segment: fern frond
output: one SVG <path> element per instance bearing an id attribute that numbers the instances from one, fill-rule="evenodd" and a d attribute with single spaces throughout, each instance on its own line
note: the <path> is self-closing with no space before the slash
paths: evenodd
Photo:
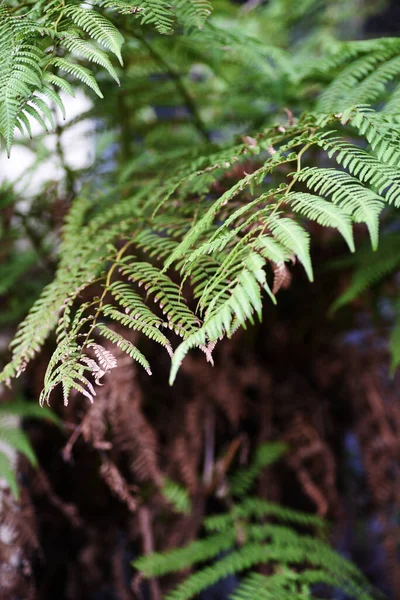
<path id="1" fill-rule="evenodd" d="M 205 529 L 210 532 L 220 532 L 231 529 L 237 520 L 254 518 L 259 519 L 266 517 L 273 517 L 282 522 L 296 524 L 301 526 L 314 527 L 322 531 L 326 526 L 323 520 L 312 515 L 295 511 L 267 501 L 257 497 L 246 496 L 240 503 L 233 506 L 231 512 L 225 514 L 212 516 L 205 519 L 204 524 Z M 241 492 L 246 486 L 248 491 L 251 487 L 247 485 L 248 479 L 245 478 L 236 488 L 231 487 L 232 493 L 240 498 L 248 492 Z M 231 481 L 239 482 L 242 478 L 239 472 L 232 476 Z M 254 484 L 254 480 L 250 483 Z"/>
<path id="2" fill-rule="evenodd" d="M 340 232 L 347 243 L 350 250 L 354 252 L 355 249 L 351 221 L 349 215 L 338 206 L 319 197 L 310 194 L 295 192 L 288 196 L 287 202 L 290 203 L 293 210 L 316 222 L 325 227 L 334 227 Z"/>
<path id="3" fill-rule="evenodd" d="M 285 453 L 287 449 L 284 444 L 278 442 L 276 443 L 268 443 L 260 445 L 257 449 L 252 462 L 249 467 L 238 470 L 229 482 L 230 491 L 235 496 L 241 497 L 249 493 L 255 482 L 264 468 L 274 463 Z"/>
<path id="4" fill-rule="evenodd" d="M 371 104 L 379 99 L 384 94 L 387 84 L 395 79 L 399 74 L 400 64 L 399 60 L 400 48 L 399 40 L 395 38 L 388 38 L 384 40 L 373 40 L 366 42 L 354 42 L 343 45 L 343 49 L 339 50 L 337 57 L 333 57 L 319 66 L 320 70 L 327 72 L 329 65 L 332 70 L 340 66 L 345 66 L 341 73 L 337 76 L 321 95 L 317 107 L 321 112 L 328 113 L 341 111 L 358 104 Z M 361 55 L 357 59 L 357 54 Z"/>
<path id="5" fill-rule="evenodd" d="M 231 531 L 221 534 L 217 534 L 199 542 L 194 542 L 188 547 L 180 549 L 171 550 L 161 554 L 154 553 L 149 561 L 149 557 L 142 557 L 135 561 L 134 566 L 143 573 L 146 577 L 161 576 L 169 573 L 183 570 L 195 563 L 204 562 L 216 556 L 221 552 L 230 548 L 234 542 L 235 538 L 235 532 Z"/>
<path id="6" fill-rule="evenodd" d="M 84 8 L 79 2 L 72 5 L 67 5 L 64 10 L 64 14 L 71 19 L 71 21 L 84 31 L 88 33 L 90 37 L 98 42 L 116 55 L 121 65 L 122 63 L 121 48 L 124 42 L 124 38 L 117 28 L 107 19 L 98 12 L 91 8 Z"/>
<path id="7" fill-rule="evenodd" d="M 351 118 L 350 123 L 366 138 L 377 157 L 383 163 L 398 168 L 400 161 L 400 152 L 399 148 L 400 132 L 394 127 L 392 122 L 383 114 L 377 113 L 365 110 L 357 110 Z"/>
<path id="8" fill-rule="evenodd" d="M 267 221 L 268 226 L 273 234 L 280 243 L 297 256 L 304 267 L 310 281 L 313 281 L 313 273 L 309 248 L 309 235 L 298 223 L 291 219 L 279 216 L 275 214 L 270 217 Z"/>
<path id="9" fill-rule="evenodd" d="M 171 34 L 174 24 L 174 17 L 171 5 L 165 0 L 137 0 L 131 3 L 121 0 L 102 0 L 95 3 L 103 8 L 112 8 L 125 15 L 133 15 L 140 19 L 141 23 L 154 25 L 158 32 L 162 34 Z"/>
<path id="10" fill-rule="evenodd" d="M 206 20 L 210 16 L 212 9 L 211 3 L 207 0 L 176 0 L 175 9 L 176 14 L 180 22 L 184 24 L 188 28 L 195 28 L 202 29 Z"/>
<path id="11" fill-rule="evenodd" d="M 16 479 L 14 469 L 11 460 L 7 454 L 1 450 L 1 445 L 0 448 L 0 477 L 7 483 L 15 498 L 19 499 L 20 494 L 18 484 Z"/>
<path id="12" fill-rule="evenodd" d="M 63 45 L 71 52 L 79 57 L 81 57 L 101 66 L 109 73 L 118 84 L 120 83 L 117 73 L 106 53 L 96 46 L 91 42 L 82 39 L 78 37 L 74 37 L 70 35 L 65 35 L 63 38 Z"/>
<path id="13" fill-rule="evenodd" d="M 42 407 L 45 403 L 49 404 L 49 397 L 56 387 L 61 386 L 63 390 L 64 402 L 67 406 L 70 391 L 73 389 L 79 392 L 91 402 L 96 395 L 95 389 L 91 381 L 87 378 L 88 373 L 96 375 L 97 366 L 87 362 L 87 356 L 82 353 L 82 349 L 73 341 L 66 339 L 59 344 L 48 365 L 44 379 L 44 386 L 39 398 L 39 402 Z"/>
<path id="14" fill-rule="evenodd" d="M 74 90 L 70 83 L 58 76 L 50 72 L 46 71 L 43 75 L 42 79 L 44 84 L 49 84 L 57 87 L 61 89 L 65 93 L 73 97 L 74 97 Z"/>
<path id="15" fill-rule="evenodd" d="M 189 496 L 187 490 L 175 482 L 169 479 L 167 479 L 161 489 L 162 494 L 174 508 L 176 512 L 184 514 L 189 514 L 191 510 L 191 504 Z"/>
<path id="16" fill-rule="evenodd" d="M 137 313 L 138 319 L 131 315 L 122 313 L 110 305 L 106 305 L 103 309 L 104 316 L 108 317 L 114 321 L 119 323 L 125 327 L 141 332 L 148 338 L 162 345 L 168 352 L 171 357 L 173 355 L 172 347 L 167 337 L 159 331 L 157 327 L 142 321 L 141 317 L 142 313 Z"/>
<path id="17" fill-rule="evenodd" d="M 4 423 L 4 416 L 0 422 L 0 444 L 4 444 L 14 448 L 28 459 L 33 466 L 37 465 L 37 460 L 28 438 L 22 429 L 18 427 L 11 427 Z"/>
<path id="18" fill-rule="evenodd" d="M 329 135 L 321 138 L 318 144 L 328 152 L 328 156 L 334 156 L 337 163 L 343 165 L 353 176 L 358 178 L 363 183 L 368 183 L 374 187 L 379 195 L 381 195 L 388 203 L 392 203 L 397 207 L 400 202 L 400 187 L 399 170 L 383 163 L 363 149 L 340 138 Z"/>
<path id="19" fill-rule="evenodd" d="M 78 64 L 73 63 L 68 60 L 64 58 L 58 57 L 54 57 L 49 60 L 48 65 L 56 67 L 61 71 L 73 76 L 89 87 L 91 89 L 101 98 L 103 98 L 103 95 L 92 73 L 87 68 L 82 66 Z"/>
<path id="20" fill-rule="evenodd" d="M 28 361 L 32 360 L 56 324 L 58 316 L 58 312 L 64 301 L 64 294 L 66 290 L 58 286 L 58 282 L 55 281 L 44 289 L 41 296 L 32 308 L 29 314 L 21 325 L 11 344 L 13 351 L 12 361 L 5 367 L 0 376 L 1 381 L 9 382 L 12 377 L 17 376 L 25 369 Z"/>
<path id="21" fill-rule="evenodd" d="M 338 205 L 345 212 L 351 216 L 355 222 L 367 224 L 371 240 L 372 247 L 376 249 L 378 242 L 379 216 L 384 206 L 383 200 L 378 194 L 367 188 L 363 187 L 357 179 L 352 177 L 346 173 L 331 169 L 327 169 L 312 167 L 311 168 L 305 167 L 298 175 L 298 180 L 306 183 L 308 187 L 321 194 L 330 196 L 333 203 Z"/>
<path id="22" fill-rule="evenodd" d="M 382 240 L 379 248 L 379 252 L 374 252 L 369 248 L 360 249 L 354 256 L 354 262 L 348 264 L 355 266 L 349 285 L 345 291 L 336 299 L 331 308 L 334 311 L 347 304 L 359 296 L 369 288 L 381 280 L 384 276 L 393 272 L 400 264 L 400 236 L 395 233 L 386 233 Z"/>
<path id="23" fill-rule="evenodd" d="M 139 286 L 143 285 L 147 295 L 153 295 L 154 300 L 159 306 L 163 313 L 166 317 L 170 328 L 175 330 L 180 335 L 185 336 L 198 327 L 199 321 L 187 306 L 181 294 L 179 287 L 174 283 L 163 273 L 149 263 L 143 262 L 136 262 L 131 266 L 128 264 L 120 264 L 120 272 L 132 282 L 137 282 Z"/>
<path id="24" fill-rule="evenodd" d="M 7 151 L 9 155 L 14 136 L 14 132 L 18 115 L 30 98 L 33 91 L 41 87 L 41 70 L 40 65 L 42 58 L 40 50 L 33 44 L 29 38 L 24 38 L 27 27 L 29 32 L 29 23 L 25 22 L 23 27 L 17 18 L 11 17 L 5 8 L 0 7 L 0 39 L 2 40 L 0 56 L 0 139 L 4 138 Z M 35 31 L 33 23 L 30 28 Z"/>
<path id="25" fill-rule="evenodd" d="M 362 578 L 354 567 L 347 561 L 339 556 L 328 547 L 316 542 L 302 548 L 301 537 L 294 535 L 289 537 L 291 543 L 269 544 L 250 542 L 238 550 L 234 550 L 225 557 L 221 559 L 213 565 L 205 568 L 190 576 L 174 590 L 167 595 L 168 600 L 188 600 L 228 575 L 243 572 L 257 565 L 277 563 L 287 565 L 300 565 L 305 562 L 310 562 L 327 573 L 326 580 L 336 580 L 339 587 L 344 580 L 346 587 L 352 590 L 352 597 L 364 600 L 372 600 L 373 596 L 366 591 L 366 587 L 362 586 Z"/>
<path id="26" fill-rule="evenodd" d="M 338 582 L 337 578 L 331 575 L 322 569 L 308 570 L 299 573 L 288 569 L 284 567 L 277 570 L 277 572 L 269 576 L 264 576 L 257 573 L 252 573 L 244 579 L 237 591 L 233 593 L 232 600 L 252 600 L 256 597 L 260 600 L 275 600 L 277 597 L 280 600 L 311 600 L 316 598 L 310 587 L 319 583 L 330 586 L 334 588 L 340 587 L 344 592 L 354 597 L 354 592 L 358 593 L 360 598 L 365 597 L 362 588 L 357 589 L 358 586 L 353 582 L 342 581 Z"/>
<path id="27" fill-rule="evenodd" d="M 36 404 L 19 399 L 11 402 L 4 402 L 0 404 L 0 478 L 5 480 L 16 498 L 19 498 L 19 489 L 16 477 L 16 469 L 15 460 L 16 452 L 23 454 L 33 466 L 37 466 L 37 458 L 32 447 L 29 439 L 21 427 L 19 421 L 22 418 L 27 418 L 46 419 L 60 426 L 61 422 L 55 414 L 47 408 L 43 410 Z"/>
<path id="28" fill-rule="evenodd" d="M 146 371 L 151 376 L 151 371 L 150 366 L 147 360 L 144 356 L 130 341 L 126 340 L 123 336 L 112 330 L 108 327 L 102 323 L 97 323 L 96 327 L 101 335 L 113 343 L 129 356 L 139 363 Z"/>

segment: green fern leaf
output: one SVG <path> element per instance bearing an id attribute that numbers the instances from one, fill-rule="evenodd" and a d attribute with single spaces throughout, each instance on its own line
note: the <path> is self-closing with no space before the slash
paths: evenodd
<path id="1" fill-rule="evenodd" d="M 268 225 L 271 231 L 280 243 L 297 256 L 304 267 L 310 281 L 313 281 L 313 273 L 309 249 L 309 235 L 298 223 L 288 218 L 272 215 L 268 220 Z"/>
<path id="2" fill-rule="evenodd" d="M 351 222 L 349 216 L 339 207 L 317 196 L 297 192 L 289 195 L 287 199 L 293 210 L 305 216 L 310 219 L 314 220 L 321 225 L 327 227 L 334 227 L 340 232 L 346 241 L 351 251 L 354 252 L 355 249 Z"/>
<path id="3" fill-rule="evenodd" d="M 10 427 L 3 422 L 8 417 L 2 417 L 3 424 L 0 420 L 0 442 L 13 448 L 14 448 L 25 456 L 26 456 L 33 466 L 37 466 L 37 459 L 29 440 L 23 430 L 17 427 Z"/>
<path id="4" fill-rule="evenodd" d="M 1 449 L 0 451 L 0 478 L 4 479 L 10 488 L 15 498 L 18 500 L 20 496 L 19 488 L 18 485 L 13 467 L 9 458 Z"/>
<path id="5" fill-rule="evenodd" d="M 125 15 L 132 15 L 140 19 L 142 24 L 153 24 L 160 34 L 170 34 L 173 29 L 174 21 L 173 14 L 171 5 L 165 0 L 137 0 L 132 3 L 120 0 L 102 0 L 95 3 L 105 8 L 112 8 Z"/>
<path id="6" fill-rule="evenodd" d="M 78 79 L 83 83 L 93 90 L 100 98 L 103 98 L 103 94 L 102 94 L 98 85 L 94 77 L 90 71 L 86 68 L 80 65 L 72 63 L 68 60 L 60 57 L 54 57 L 56 58 L 51 58 L 48 64 L 54 66 Z"/>
<path id="7" fill-rule="evenodd" d="M 286 452 L 287 448 L 284 444 L 278 442 L 276 443 L 269 443 L 261 445 L 258 447 L 251 465 L 247 468 L 239 469 L 229 481 L 230 492 L 235 496 L 243 496 L 249 493 L 253 485 L 264 468 L 274 463 Z"/>
<path id="8" fill-rule="evenodd" d="M 191 510 L 191 504 L 189 496 L 187 490 L 170 479 L 169 479 L 164 482 L 164 484 L 161 489 L 162 494 L 169 502 L 174 508 L 176 512 L 184 514 L 189 514 Z"/>
<path id="9" fill-rule="evenodd" d="M 124 42 L 124 38 L 116 27 L 107 19 L 102 15 L 94 10 L 77 5 L 78 6 L 66 6 L 64 13 L 79 27 L 88 33 L 91 38 L 97 41 L 116 55 L 120 63 L 122 64 L 121 48 Z"/>
<path id="10" fill-rule="evenodd" d="M 380 245 L 379 252 L 374 252 L 369 248 L 364 248 L 355 254 L 354 260 L 355 268 L 348 288 L 336 299 L 331 308 L 333 312 L 358 297 L 366 290 L 379 281 L 386 275 L 393 272 L 400 265 L 400 236 L 397 234 L 391 234 L 387 233 L 383 238 Z"/>
<path id="11" fill-rule="evenodd" d="M 109 340 L 113 343 L 117 345 L 122 351 L 126 353 L 143 367 L 150 376 L 151 372 L 150 366 L 147 360 L 144 356 L 132 343 L 127 340 L 121 335 L 113 331 L 105 325 L 98 322 L 96 326 L 102 336 Z"/>
<path id="12" fill-rule="evenodd" d="M 66 35 L 63 38 L 63 45 L 70 51 L 76 55 L 86 59 L 105 68 L 107 72 L 111 75 L 118 84 L 120 84 L 120 82 L 116 71 L 108 57 L 107 54 L 90 42 L 77 37 Z"/>

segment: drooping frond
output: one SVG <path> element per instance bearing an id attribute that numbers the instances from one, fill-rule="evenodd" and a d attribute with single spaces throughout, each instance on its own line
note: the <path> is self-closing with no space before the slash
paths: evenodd
<path id="1" fill-rule="evenodd" d="M 62 14 L 68 18 L 81 30 L 87 33 L 90 38 L 96 41 L 117 56 L 122 65 L 121 49 L 124 39 L 118 29 L 107 19 L 95 10 L 83 7 L 80 2 L 68 2 Z"/>
<path id="2" fill-rule="evenodd" d="M 34 23 L 22 21 L 10 15 L 5 8 L 0 6 L 0 37 L 1 41 L 0 60 L 0 138 L 5 140 L 6 148 L 9 153 L 13 141 L 15 128 L 22 110 L 26 105 L 34 90 L 40 89 L 41 85 L 42 72 L 40 67 L 41 57 L 41 52 L 32 40 L 32 35 L 37 34 L 37 29 Z"/>
<path id="3" fill-rule="evenodd" d="M 50 364 L 43 399 L 47 400 L 52 389 L 63 382 L 64 369 L 69 369 L 63 394 L 80 385 L 90 399 L 94 397 L 90 372 L 96 377 L 95 366 L 81 361 L 91 359 L 86 350 L 98 338 L 105 337 L 118 345 L 150 372 L 151 367 L 140 349 L 129 340 L 128 330 L 135 331 L 163 346 L 172 357 L 172 382 L 188 350 L 199 347 L 211 363 L 213 349 L 218 342 L 261 316 L 264 292 L 275 302 L 269 273 L 297 259 L 312 282 L 313 276 L 310 248 L 309 221 L 337 230 L 354 251 L 352 223 L 364 223 L 369 231 L 373 248 L 377 247 L 380 215 L 385 206 L 397 205 L 400 172 L 390 157 L 396 137 L 379 137 L 380 114 L 356 108 L 349 115 L 348 127 L 355 139 L 351 144 L 337 134 L 343 127 L 343 116 L 325 115 L 308 116 L 281 131 L 273 126 L 241 144 L 234 143 L 216 151 L 196 156 L 187 165 L 172 159 L 167 171 L 160 170 L 157 178 L 131 197 L 114 203 L 114 192 L 103 200 L 98 211 L 89 200 L 79 198 L 71 212 L 64 230 L 60 264 L 55 282 L 47 288 L 19 330 L 13 343 L 13 358 L 1 376 L 7 380 L 22 371 L 54 328 L 67 356 L 62 353 Z M 77 308 L 76 301 L 82 290 L 101 284 L 102 295 Z M 323 152 L 325 167 L 308 166 L 306 157 L 314 151 Z M 365 149 L 356 143 L 361 129 L 372 145 Z M 168 330 L 182 339 L 175 350 Z M 113 321 L 126 329 L 127 335 L 113 329 Z M 226 178 L 233 167 L 237 174 L 233 182 Z M 213 190 L 223 187 L 218 195 Z"/>
<path id="4" fill-rule="evenodd" d="M 334 169 L 323 169 L 313 167 L 306 168 L 298 175 L 299 181 L 304 181 L 309 188 L 323 195 L 327 194 L 331 198 L 333 203 L 336 204 L 356 222 L 366 223 L 370 234 L 371 242 L 373 249 L 377 247 L 378 241 L 379 215 L 383 208 L 383 201 L 381 197 L 373 191 L 361 185 L 357 179 L 344 172 Z"/>

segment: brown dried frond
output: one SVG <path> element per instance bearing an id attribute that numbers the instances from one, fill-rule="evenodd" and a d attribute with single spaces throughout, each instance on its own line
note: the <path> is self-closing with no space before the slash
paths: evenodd
<path id="1" fill-rule="evenodd" d="M 80 517 L 78 507 L 74 504 L 62 500 L 58 494 L 56 494 L 44 470 L 39 467 L 35 472 L 34 483 L 33 481 L 32 490 L 37 494 L 45 495 L 51 504 L 57 508 L 68 520 L 74 528 L 82 527 L 81 526 L 83 522 L 81 516 Z"/>
<path id="2" fill-rule="evenodd" d="M 138 512 L 138 522 L 141 535 L 143 552 L 145 555 L 150 554 L 155 550 L 153 533 L 152 522 L 152 516 L 150 510 L 145 506 L 141 506 Z M 151 578 L 149 581 L 150 593 L 152 600 L 162 600 L 161 591 L 157 579 Z"/>
<path id="3" fill-rule="evenodd" d="M 104 393 L 107 398 L 107 413 L 112 432 L 112 439 L 115 450 L 129 455 L 131 471 L 141 481 L 153 481 L 158 486 L 162 485 L 163 479 L 158 463 L 158 444 L 156 435 L 154 430 L 147 420 L 142 410 L 142 393 L 136 377 L 136 368 L 132 360 L 127 358 L 118 347 L 114 352 L 120 365 L 115 369 L 114 376 L 105 383 Z"/>
<path id="4" fill-rule="evenodd" d="M 212 369 L 202 358 L 198 358 L 191 356 L 187 357 L 182 366 L 182 371 L 192 377 L 195 383 L 196 389 L 196 394 L 200 395 L 205 399 L 209 399 L 219 406 L 231 424 L 236 428 L 238 427 L 241 415 L 243 403 L 243 399 L 242 391 L 237 381 L 238 373 L 234 366 L 227 361 L 224 363 L 223 354 L 219 359 L 218 369 Z"/>
<path id="5" fill-rule="evenodd" d="M 337 501 L 337 495 L 335 483 L 336 470 L 334 457 L 329 447 L 320 436 L 315 427 L 305 419 L 304 414 L 298 413 L 294 417 L 283 438 L 293 450 L 287 458 L 288 463 L 295 471 L 305 493 L 315 504 L 319 515 L 325 516 L 330 508 L 336 507 Z"/>
<path id="6" fill-rule="evenodd" d="M 191 452 L 190 446 L 185 435 L 181 435 L 174 439 L 170 454 L 170 458 L 172 462 L 172 472 L 177 471 L 178 479 L 182 481 L 185 486 L 193 493 L 198 488 L 198 455 Z"/>
<path id="7" fill-rule="evenodd" d="M 89 408 L 82 422 L 81 431 L 82 429 L 82 434 L 86 442 L 90 442 L 95 448 L 102 449 L 106 449 L 109 444 L 105 440 L 107 429 L 106 415 L 107 407 L 107 394 L 101 389 L 98 394 L 96 401 Z"/>
<path id="8" fill-rule="evenodd" d="M 372 341 L 361 350 L 353 351 L 348 354 L 347 382 L 355 413 L 356 430 L 367 478 L 368 485 L 379 512 L 379 517 L 391 580 L 394 590 L 400 589 L 400 568 L 397 552 L 400 541 L 400 528 L 397 523 L 397 514 L 400 501 L 400 480 L 398 476 L 400 469 L 400 410 L 398 404 L 398 382 L 391 380 L 388 376 L 388 356 Z"/>
<path id="9" fill-rule="evenodd" d="M 400 499 L 400 482 L 398 477 L 394 477 L 392 473 L 399 472 L 400 464 L 400 414 L 396 389 L 382 371 L 383 356 L 372 351 L 369 356 L 351 356 L 350 361 L 349 383 L 356 416 L 356 429 L 370 486 L 376 503 L 382 506 L 387 505 Z"/>
<path id="10" fill-rule="evenodd" d="M 284 262 L 280 262 L 278 263 L 272 263 L 272 268 L 274 275 L 274 279 L 272 293 L 275 294 L 281 289 L 287 289 L 290 285 L 292 279 L 292 275 Z"/>
<path id="11" fill-rule="evenodd" d="M 202 457 L 203 443 L 203 434 L 205 411 L 204 413 L 205 406 L 204 399 L 201 395 L 196 393 L 195 398 L 184 407 L 184 418 L 180 429 L 181 433 L 173 436 L 171 452 L 169 456 L 170 460 L 170 474 L 174 477 L 176 472 L 178 480 L 182 481 L 192 494 L 195 493 L 199 485 L 199 471 Z"/>
<path id="12" fill-rule="evenodd" d="M 108 460 L 105 460 L 100 468 L 100 474 L 112 492 L 123 502 L 127 505 L 130 511 L 135 512 L 137 508 L 137 500 L 131 495 L 128 484 L 119 471 L 115 464 Z"/>
<path id="13" fill-rule="evenodd" d="M 112 370 L 117 367 L 117 361 L 113 353 L 102 346 L 101 344 L 92 343 L 87 346 L 93 348 L 95 355 L 100 366 L 106 371 Z"/>

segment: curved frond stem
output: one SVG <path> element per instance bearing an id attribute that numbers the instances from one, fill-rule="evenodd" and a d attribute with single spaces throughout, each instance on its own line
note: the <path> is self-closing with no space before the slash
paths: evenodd
<path id="1" fill-rule="evenodd" d="M 60 12 L 57 19 L 54 24 L 54 32 L 57 33 L 58 26 L 64 14 L 63 10 L 65 7 L 65 0 L 60 0 Z"/>
<path id="2" fill-rule="evenodd" d="M 315 144 L 314 140 L 305 145 L 299 152 L 297 156 L 297 165 L 295 174 L 293 176 L 291 181 L 285 191 L 285 194 L 283 200 L 284 202 L 285 197 L 288 196 L 292 188 L 296 182 L 297 180 L 297 175 L 301 170 L 302 166 L 301 165 L 301 161 L 302 157 L 305 153 L 311 146 Z"/>
<path id="3" fill-rule="evenodd" d="M 98 307 L 93 317 L 92 325 L 89 330 L 81 347 L 81 353 L 89 342 L 91 336 L 95 328 L 96 328 L 97 320 L 100 315 L 104 305 L 105 298 L 108 292 L 111 282 L 112 277 L 117 267 L 119 262 L 130 245 L 132 245 L 133 241 L 129 239 L 122 247 L 118 252 L 112 265 L 108 271 L 105 281 L 103 292 L 98 301 Z"/>

